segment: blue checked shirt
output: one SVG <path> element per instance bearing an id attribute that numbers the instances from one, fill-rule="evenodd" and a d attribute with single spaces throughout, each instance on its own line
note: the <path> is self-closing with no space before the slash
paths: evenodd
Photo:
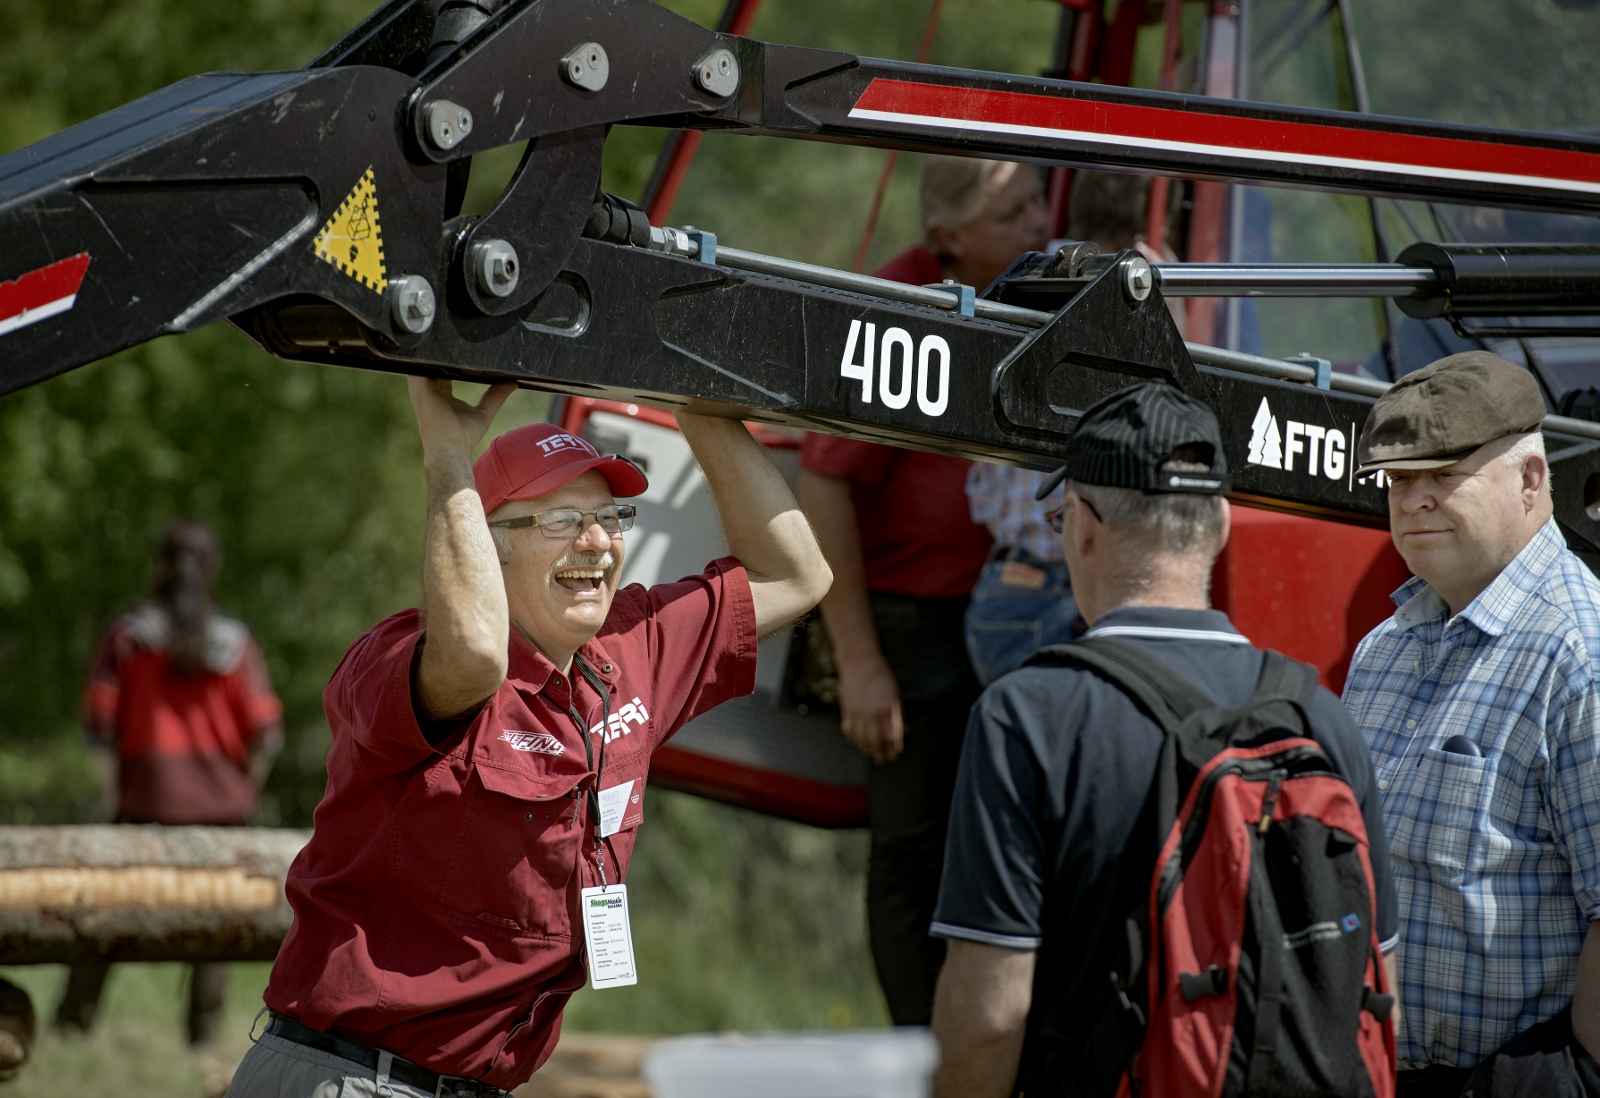
<path id="1" fill-rule="evenodd" d="M 1600 918 L 1600 709 L 1590 654 L 1600 654 L 1600 583 L 1566 546 L 1551 520 L 1484 591 L 1454 619 L 1434 589 L 1415 577 L 1393 594 L 1399 610 L 1362 641 L 1354 654 L 1343 700 L 1369 744 L 1387 826 L 1400 911 L 1399 977 L 1402 1006 L 1399 1052 L 1400 1066 L 1474 1066 L 1511 1037 L 1569 1005 L 1588 921 Z M 1458 733 L 1478 744 L 1483 757 L 1441 750 Z"/>
<path id="2" fill-rule="evenodd" d="M 966 486 L 970 514 L 973 522 L 986 526 L 999 545 L 1019 548 L 1041 562 L 1061 562 L 1064 558 L 1059 535 L 1050 529 L 1044 517 L 1048 511 L 1061 505 L 1064 493 L 1060 486 L 1044 501 L 1035 500 L 1034 494 L 1049 474 L 974 460 L 969 469 Z"/>

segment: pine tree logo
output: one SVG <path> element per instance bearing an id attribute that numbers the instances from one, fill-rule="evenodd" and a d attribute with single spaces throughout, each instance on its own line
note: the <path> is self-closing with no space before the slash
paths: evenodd
<path id="1" fill-rule="evenodd" d="M 1248 445 L 1247 463 L 1278 469 L 1283 469 L 1280 427 L 1277 418 L 1272 414 L 1267 398 L 1263 398 L 1252 424 L 1252 434 Z"/>

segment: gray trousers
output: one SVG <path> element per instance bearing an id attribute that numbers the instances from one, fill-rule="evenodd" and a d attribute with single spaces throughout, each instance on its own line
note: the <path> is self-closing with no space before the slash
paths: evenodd
<path id="1" fill-rule="evenodd" d="M 434 1098 L 433 1094 L 388 1079 L 388 1053 L 381 1054 L 379 1068 L 375 1070 L 337 1056 L 287 1041 L 264 1032 L 247 1053 L 233 1076 L 226 1098 L 402 1098 Z"/>

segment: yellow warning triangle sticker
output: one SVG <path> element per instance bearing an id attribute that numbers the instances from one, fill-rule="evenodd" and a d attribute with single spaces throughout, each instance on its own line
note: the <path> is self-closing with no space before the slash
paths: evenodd
<path id="1" fill-rule="evenodd" d="M 374 174 L 370 166 L 313 241 L 315 255 L 379 294 L 385 291 L 387 284 Z"/>

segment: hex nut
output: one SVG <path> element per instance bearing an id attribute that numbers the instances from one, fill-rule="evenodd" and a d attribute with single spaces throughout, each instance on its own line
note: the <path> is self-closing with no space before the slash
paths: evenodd
<path id="1" fill-rule="evenodd" d="M 609 78 L 609 58 L 603 46 L 593 41 L 579 44 L 570 51 L 560 60 L 560 71 L 563 79 L 573 86 L 592 92 L 600 92 L 606 85 Z"/>
<path id="2" fill-rule="evenodd" d="M 477 285 L 482 292 L 501 298 L 510 296 L 516 288 L 520 274 L 518 255 L 512 245 L 500 238 L 474 242 L 470 250 L 470 266 Z"/>
<path id="3" fill-rule="evenodd" d="M 426 105 L 424 118 L 426 132 L 431 145 L 442 151 L 449 151 L 461 142 L 472 131 L 473 117 L 469 110 L 447 100 L 437 100 Z"/>
<path id="4" fill-rule="evenodd" d="M 1132 301 L 1141 302 L 1147 299 L 1152 291 L 1155 283 L 1154 272 L 1149 263 L 1142 256 L 1134 255 L 1127 258 L 1123 263 L 1123 287 L 1126 294 Z"/>
<path id="5" fill-rule="evenodd" d="M 436 311 L 436 299 L 433 289 L 427 279 L 418 275 L 404 275 L 389 282 L 387 290 L 392 296 L 391 308 L 394 321 L 399 328 L 413 334 L 422 334 L 429 330 L 434 322 Z"/>
<path id="6" fill-rule="evenodd" d="M 739 65 L 732 51 L 726 48 L 716 48 L 696 63 L 693 73 L 695 83 L 703 90 L 719 97 L 731 96 L 738 89 L 740 78 Z"/>

